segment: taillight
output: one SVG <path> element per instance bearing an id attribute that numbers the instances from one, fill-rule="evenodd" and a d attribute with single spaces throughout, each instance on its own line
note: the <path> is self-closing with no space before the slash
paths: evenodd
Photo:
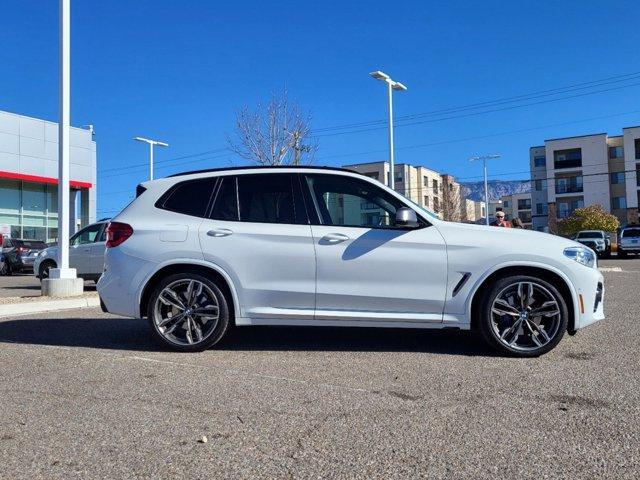
<path id="1" fill-rule="evenodd" d="M 121 244 L 129 238 L 133 233 L 133 228 L 129 224 L 118 222 L 111 222 L 108 226 L 106 231 L 107 233 L 106 247 L 111 248 L 115 247 Z"/>

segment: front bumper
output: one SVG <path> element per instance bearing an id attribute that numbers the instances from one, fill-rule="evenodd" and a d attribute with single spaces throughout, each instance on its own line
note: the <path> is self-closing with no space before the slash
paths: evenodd
<path id="1" fill-rule="evenodd" d="M 592 269 L 585 268 L 578 278 L 574 278 L 574 286 L 577 299 L 577 305 L 575 305 L 575 314 L 574 331 L 581 329 L 605 318 L 604 311 L 604 302 L 605 292 L 603 275 L 596 269 Z"/>

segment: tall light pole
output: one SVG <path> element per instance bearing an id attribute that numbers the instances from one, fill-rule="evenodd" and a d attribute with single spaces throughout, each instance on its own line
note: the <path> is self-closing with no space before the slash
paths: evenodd
<path id="1" fill-rule="evenodd" d="M 70 199 L 70 183 L 69 179 L 70 165 L 69 132 L 70 118 L 70 0 L 59 0 L 59 106 L 58 145 L 58 242 L 57 267 L 50 270 L 49 278 L 42 280 L 42 295 L 67 297 L 82 294 L 84 283 L 82 279 L 77 278 L 75 268 L 69 268 Z"/>
<path id="2" fill-rule="evenodd" d="M 164 147 L 168 147 L 169 145 L 163 142 L 149 139 L 142 137 L 134 137 L 134 140 L 147 143 L 149 144 L 149 180 L 153 180 L 154 174 L 153 165 L 154 147 L 155 145 Z"/>
<path id="3" fill-rule="evenodd" d="M 489 160 L 500 158 L 500 155 L 486 155 L 482 156 L 473 156 L 468 159 L 472 162 L 481 160 L 483 162 L 484 178 L 485 202 L 486 216 L 486 225 L 489 226 L 489 206 L 488 185 L 488 181 L 486 161 Z"/>
<path id="4" fill-rule="evenodd" d="M 375 71 L 370 73 L 373 78 L 380 81 L 384 81 L 387 85 L 388 95 L 388 134 L 389 152 L 390 176 L 387 183 L 390 188 L 395 189 L 394 151 L 393 126 L 393 109 L 392 94 L 393 90 L 403 91 L 408 89 L 405 85 L 390 78 L 390 76 L 381 71 Z"/>

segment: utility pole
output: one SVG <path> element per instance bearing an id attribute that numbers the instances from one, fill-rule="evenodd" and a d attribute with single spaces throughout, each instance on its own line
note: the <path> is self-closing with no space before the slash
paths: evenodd
<path id="1" fill-rule="evenodd" d="M 149 144 L 149 180 L 153 180 L 154 176 L 154 147 L 155 145 L 164 147 L 168 147 L 169 145 L 163 142 L 149 139 L 142 137 L 134 137 L 134 140 L 144 142 Z"/>
<path id="2" fill-rule="evenodd" d="M 393 90 L 402 91 L 406 91 L 407 87 L 401 83 L 393 80 L 385 73 L 381 71 L 375 71 L 370 73 L 373 78 L 380 81 L 384 81 L 387 85 L 388 99 L 388 140 L 389 152 L 390 174 L 387 183 L 389 187 L 395 190 L 395 173 L 394 150 L 393 123 L 393 105 L 392 96 Z"/>
<path id="3" fill-rule="evenodd" d="M 486 225 L 489 226 L 489 204 L 488 185 L 488 181 L 487 168 L 486 161 L 488 160 L 500 158 L 500 155 L 487 155 L 483 156 L 478 156 L 470 157 L 468 160 L 472 162 L 482 160 L 483 164 L 484 176 L 485 206 L 486 212 Z"/>

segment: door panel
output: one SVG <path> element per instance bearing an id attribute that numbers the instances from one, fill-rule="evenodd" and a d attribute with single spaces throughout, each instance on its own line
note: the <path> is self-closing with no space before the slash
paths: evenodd
<path id="1" fill-rule="evenodd" d="M 238 293 L 240 309 L 236 316 L 255 320 L 272 318 L 291 319 L 312 319 L 315 305 L 315 257 L 311 229 L 307 222 L 303 204 L 296 198 L 300 189 L 297 175 L 281 174 L 261 174 L 224 177 L 217 193 L 211 219 L 205 219 L 200 227 L 199 235 L 205 259 L 220 266 L 231 276 Z M 295 187 L 296 200 L 291 197 Z"/>
<path id="2" fill-rule="evenodd" d="M 447 280 L 446 251 L 443 239 L 434 226 L 416 230 L 397 230 L 326 226 L 313 226 L 312 231 L 316 245 L 317 265 L 317 306 L 316 319 L 338 318 L 371 320 L 442 321 Z"/>
<path id="3" fill-rule="evenodd" d="M 422 228 L 406 229 L 394 227 L 397 209 L 409 206 L 372 181 L 351 176 L 331 174 L 304 175 L 308 203 L 317 210 L 317 225 L 311 226 L 316 249 L 317 271 L 316 319 L 373 320 L 395 320 L 409 322 L 442 322 L 447 280 L 447 260 L 444 240 L 436 228 L 423 219 L 419 220 Z"/>

